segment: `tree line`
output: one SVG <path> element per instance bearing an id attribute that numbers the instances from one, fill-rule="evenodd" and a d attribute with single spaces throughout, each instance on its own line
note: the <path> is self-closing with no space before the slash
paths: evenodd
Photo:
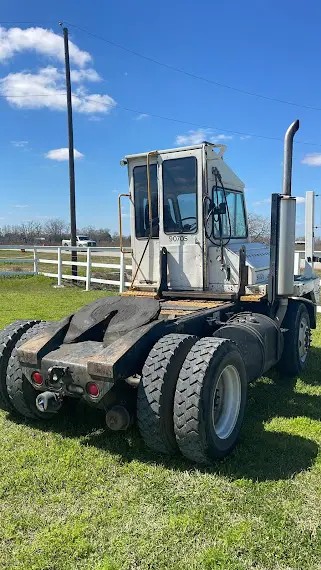
<path id="1" fill-rule="evenodd" d="M 0 244 L 16 245 L 25 244 L 35 244 L 44 243 L 48 245 L 60 245 L 62 240 L 70 238 L 70 229 L 67 223 L 61 219 L 55 218 L 47 220 L 44 224 L 37 221 L 33 221 L 23 222 L 17 225 L 6 225 L 0 228 Z M 250 240 L 268 244 L 270 243 L 270 219 L 268 217 L 253 213 L 248 213 L 248 227 Z M 77 230 L 77 235 L 87 235 L 101 246 L 119 246 L 119 232 L 113 232 L 107 228 L 96 228 L 92 226 L 88 226 Z M 130 236 L 123 236 L 123 244 L 130 247 Z M 320 243 L 319 239 L 315 241 Z"/>
<path id="2" fill-rule="evenodd" d="M 47 245 L 60 245 L 63 239 L 70 239 L 70 228 L 66 222 L 60 219 L 55 218 L 47 220 L 45 223 L 34 221 L 23 222 L 17 225 L 4 225 L 0 230 L 0 242 L 2 245 L 39 244 L 43 243 Z M 77 235 L 87 235 L 92 239 L 96 241 L 97 245 L 106 246 L 115 246 L 119 245 L 119 236 L 118 232 L 113 232 L 107 228 L 96 228 L 92 226 L 88 226 L 84 228 L 77 229 Z M 123 236 L 124 245 L 130 245 L 130 236 Z"/>

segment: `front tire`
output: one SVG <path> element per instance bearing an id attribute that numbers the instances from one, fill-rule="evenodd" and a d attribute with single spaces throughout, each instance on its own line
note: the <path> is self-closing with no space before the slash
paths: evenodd
<path id="1" fill-rule="evenodd" d="M 187 356 L 180 372 L 176 388 L 174 403 L 174 427 L 177 443 L 183 455 L 196 463 L 208 464 L 229 454 L 236 444 L 243 421 L 247 397 L 248 380 L 243 359 L 235 343 L 228 339 L 204 338 L 195 344 Z"/>
<path id="2" fill-rule="evenodd" d="M 294 377 L 300 375 L 307 365 L 310 349 L 311 337 L 310 320 L 308 311 L 304 303 L 300 302 L 290 302 L 285 317 L 282 323 L 282 328 L 287 329 L 284 335 L 284 347 L 282 356 L 277 366 L 280 373 L 290 377 Z"/>

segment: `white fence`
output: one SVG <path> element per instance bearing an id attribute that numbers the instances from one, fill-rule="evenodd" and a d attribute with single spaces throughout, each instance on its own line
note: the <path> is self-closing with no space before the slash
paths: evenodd
<path id="1" fill-rule="evenodd" d="M 304 268 L 305 252 L 306 251 L 296 251 L 295 253 L 294 268 L 294 272 L 295 276 L 300 274 L 300 270 Z M 319 262 L 314 262 L 314 268 L 317 269 L 321 269 L 321 263 Z M 314 251 L 314 256 L 321 259 L 321 251 Z"/>
<path id="2" fill-rule="evenodd" d="M 29 274 L 42 275 L 57 279 L 57 285 L 61 286 L 63 280 L 72 280 L 85 282 L 86 290 L 90 290 L 91 284 L 96 283 L 116 286 L 122 292 L 130 286 L 130 282 L 126 280 L 126 271 L 131 272 L 132 266 L 129 262 L 130 251 L 122 252 L 116 247 L 91 247 L 84 250 L 77 247 L 58 246 L 47 246 L 43 247 L 31 246 L 0 246 L 0 256 L 2 251 L 19 251 L 23 253 L 29 252 L 33 255 L 29 257 L 6 257 L 0 258 L 0 265 L 11 264 L 32 264 L 31 271 L 12 270 L 14 271 L 0 271 L 0 276 L 17 275 L 31 275 Z M 102 269 L 119 271 L 119 280 L 104 278 L 92 277 L 93 269 Z M 85 267 L 85 275 L 73 275 L 64 273 L 62 269 L 66 266 Z M 78 259 L 77 262 L 69 260 L 63 259 L 63 253 L 68 253 L 76 250 Z M 97 256 L 115 257 L 115 263 L 94 262 Z M 41 271 L 41 264 L 57 266 L 57 272 Z M 52 259 L 46 258 L 46 253 L 53 253 L 57 255 L 57 259 Z M 82 257 L 83 261 L 78 260 Z"/>

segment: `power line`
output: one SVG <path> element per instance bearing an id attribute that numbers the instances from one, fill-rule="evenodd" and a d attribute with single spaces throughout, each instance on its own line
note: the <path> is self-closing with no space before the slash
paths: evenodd
<path id="1" fill-rule="evenodd" d="M 246 90 L 230 85 L 213 80 L 207 77 L 201 76 L 193 73 L 160 61 L 136 51 L 128 48 L 115 42 L 69 22 L 64 23 L 76 29 L 93 37 L 138 57 L 162 67 L 184 75 L 191 78 L 195 79 L 243 94 L 270 101 L 310 110 L 321 111 L 321 107 L 316 107 L 309 105 L 302 104 L 282 99 L 272 97 L 251 91 Z M 25 22 L 2 22 L 2 24 L 9 25 L 23 24 L 24 25 L 41 25 L 34 22 L 23 21 Z M 45 23 L 55 23 L 57 21 L 49 20 Z"/>
<path id="2" fill-rule="evenodd" d="M 134 55 L 157 65 L 171 70 L 189 77 L 211 84 L 237 92 L 258 98 L 292 106 L 317 111 L 321 111 L 321 108 L 297 103 L 264 95 L 251 91 L 246 90 L 216 81 L 210 79 L 206 77 L 189 72 L 182 69 L 160 61 L 136 51 L 130 49 L 111 40 L 93 33 L 74 24 L 66 22 L 66 24 L 76 29 L 93 37 Z"/>
<path id="3" fill-rule="evenodd" d="M 114 108 L 118 107 L 123 110 L 137 114 L 143 114 L 155 118 L 167 121 L 199 128 L 225 132 L 234 135 L 244 136 L 261 139 L 283 142 L 283 138 L 279 137 L 273 137 L 252 133 L 227 129 L 219 127 L 215 127 L 212 125 L 206 125 L 192 122 L 176 118 L 143 111 L 118 104 L 108 103 L 102 102 L 101 105 Z M 37 96 L 38 97 L 54 97 L 57 95 L 66 96 L 66 92 L 59 93 L 51 94 L 9 95 L 11 94 L 4 95 L 0 95 L 0 98 L 25 98 Z M 321 147 L 321 143 L 294 140 L 294 143 L 303 145 Z M 99 103 L 97 99 L 91 96 L 80 96 L 76 94 L 73 96 L 80 100 L 89 101 Z M 97 94 L 102 96 L 105 94 Z"/>

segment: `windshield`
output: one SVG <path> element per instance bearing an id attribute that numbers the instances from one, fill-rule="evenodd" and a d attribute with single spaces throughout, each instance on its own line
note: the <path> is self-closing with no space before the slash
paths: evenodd
<path id="1" fill-rule="evenodd" d="M 88 241 L 89 239 L 89 237 L 87 236 L 78 236 L 78 239 L 81 241 Z"/>
<path id="2" fill-rule="evenodd" d="M 163 212 L 165 233 L 195 233 L 197 230 L 197 160 L 195 156 L 190 156 L 182 158 L 166 160 L 163 163 L 163 183 L 164 201 Z"/>
<path id="3" fill-rule="evenodd" d="M 228 210 L 226 213 L 221 215 L 222 233 L 222 237 L 227 238 L 247 238 L 247 227 L 245 215 L 244 200 L 243 193 L 230 190 L 225 190 L 226 199 Z M 216 204 L 225 203 L 223 192 L 220 188 L 217 193 L 213 191 L 213 199 Z M 217 216 L 213 216 L 214 232 L 214 238 L 220 238 L 219 224 Z"/>

